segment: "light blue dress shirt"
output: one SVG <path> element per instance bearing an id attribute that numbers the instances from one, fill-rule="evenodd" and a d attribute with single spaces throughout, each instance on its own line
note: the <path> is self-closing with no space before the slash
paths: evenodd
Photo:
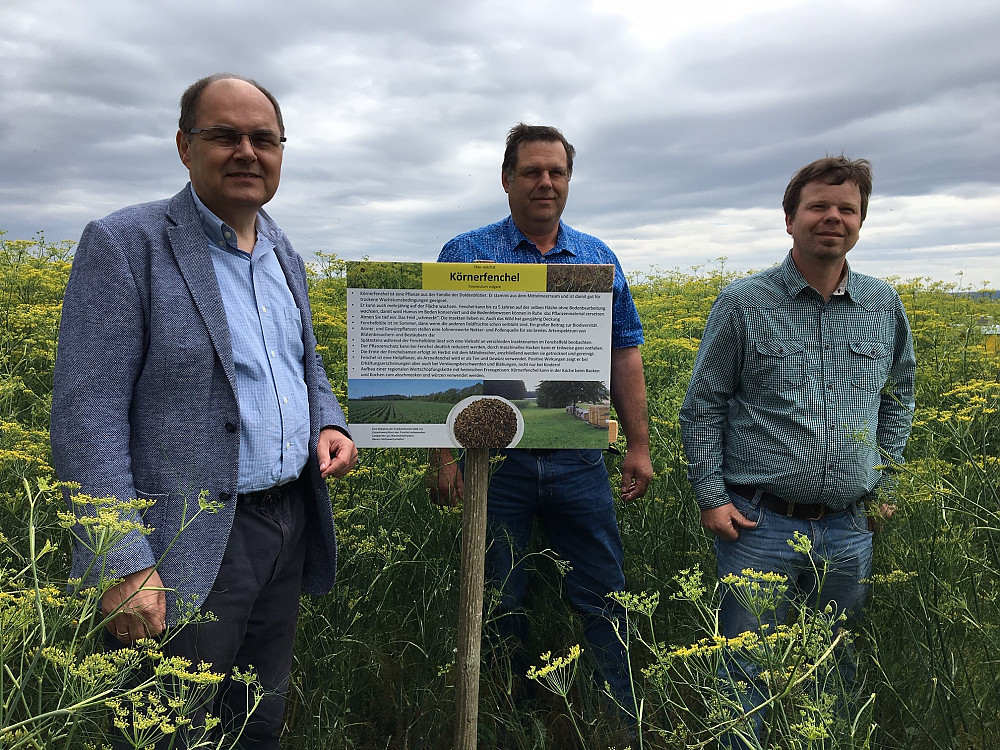
<path id="1" fill-rule="evenodd" d="M 236 231 L 217 218 L 191 189 L 202 219 L 228 322 L 233 353 L 240 418 L 239 474 L 238 489 L 240 493 L 262 490 L 294 480 L 299 476 L 308 458 L 309 412 L 304 366 L 304 350 L 301 315 L 295 303 L 276 255 L 271 237 L 278 229 L 263 212 L 257 215 L 257 240 L 251 255 L 238 248 Z"/>

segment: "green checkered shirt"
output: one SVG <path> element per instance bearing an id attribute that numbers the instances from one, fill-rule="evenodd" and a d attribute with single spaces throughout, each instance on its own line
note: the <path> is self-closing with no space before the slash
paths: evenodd
<path id="1" fill-rule="evenodd" d="M 868 495 L 882 479 L 879 467 L 889 460 L 900 463 L 912 423 L 915 365 L 912 337 L 900 297 L 887 282 L 848 270 L 844 291 L 826 302 L 802 277 L 789 254 L 781 265 L 729 284 L 718 296 L 709 316 L 680 415 L 682 437 L 698 504 L 705 509 L 728 503 L 724 484 L 756 486 L 795 503 L 823 503 L 842 509 Z"/>

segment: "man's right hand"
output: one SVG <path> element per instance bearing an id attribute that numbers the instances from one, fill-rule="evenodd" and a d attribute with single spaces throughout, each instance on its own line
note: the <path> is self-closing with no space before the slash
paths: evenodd
<path id="1" fill-rule="evenodd" d="M 722 539 L 728 541 L 734 541 L 738 539 L 742 529 L 753 529 L 757 524 L 749 520 L 731 502 L 721 506 L 701 510 L 701 522 L 704 527 Z"/>
<path id="2" fill-rule="evenodd" d="M 130 645 L 139 639 L 158 636 L 165 630 L 166 605 L 164 589 L 161 579 L 154 568 L 146 568 L 126 576 L 122 581 L 105 592 L 101 601 L 101 611 L 109 619 L 105 628 L 123 644 Z"/>
<path id="3" fill-rule="evenodd" d="M 457 461 L 450 450 L 446 449 L 431 452 L 428 480 L 428 487 L 432 501 L 442 506 L 457 507 L 464 497 L 464 480 Z"/>

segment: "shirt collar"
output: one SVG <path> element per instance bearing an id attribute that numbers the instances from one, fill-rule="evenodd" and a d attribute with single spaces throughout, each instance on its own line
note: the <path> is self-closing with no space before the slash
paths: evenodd
<path id="1" fill-rule="evenodd" d="M 832 296 L 841 296 L 847 294 L 848 290 L 848 284 L 852 277 L 849 267 L 845 260 L 845 265 L 840 282 L 834 291 Z"/>
<path id="2" fill-rule="evenodd" d="M 212 246 L 233 251 L 240 252 L 236 231 L 216 216 L 203 202 L 199 197 L 190 182 L 189 188 L 199 215 L 203 229 Z M 262 211 L 258 211 L 256 219 L 256 227 L 258 234 L 262 234 L 274 243 L 272 224 L 268 216 Z"/>
<path id="3" fill-rule="evenodd" d="M 511 247 L 516 250 L 522 247 L 521 242 L 526 243 L 527 247 L 534 248 L 537 252 L 537 247 L 532 241 L 528 239 L 515 223 L 512 216 L 508 216 L 505 223 L 505 231 Z M 543 255 L 547 256 L 561 252 L 566 252 L 572 255 L 577 255 L 568 245 L 564 222 L 560 218 L 556 242 L 555 246 Z"/>
<path id="4" fill-rule="evenodd" d="M 790 250 L 781 265 L 782 276 L 791 297 L 797 296 L 804 288 L 810 287 L 794 263 Z M 840 281 L 832 296 L 854 296 L 854 277 L 849 265 L 845 260 L 844 269 Z"/>

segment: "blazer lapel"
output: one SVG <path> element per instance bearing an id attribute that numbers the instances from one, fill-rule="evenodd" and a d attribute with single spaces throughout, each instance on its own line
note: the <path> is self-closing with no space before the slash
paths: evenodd
<path id="1" fill-rule="evenodd" d="M 205 324 L 214 348 L 232 388 L 236 393 L 236 381 L 229 327 L 215 271 L 202 225 L 188 187 L 171 200 L 167 215 L 176 224 L 167 229 L 170 248 L 195 304 Z"/>

